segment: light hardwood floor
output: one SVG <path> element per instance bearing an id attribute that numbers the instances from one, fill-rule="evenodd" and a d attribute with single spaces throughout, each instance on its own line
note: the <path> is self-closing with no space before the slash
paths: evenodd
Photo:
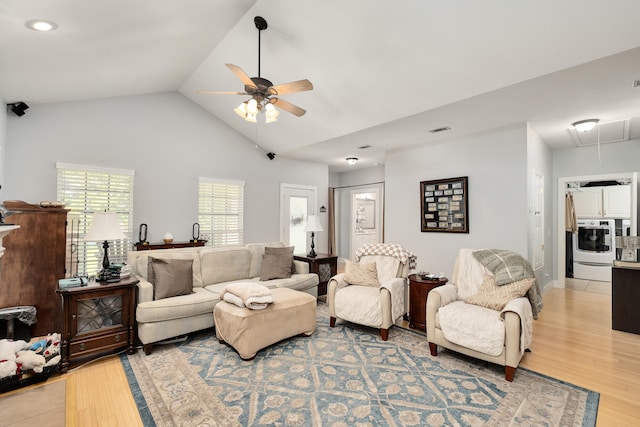
<path id="1" fill-rule="evenodd" d="M 545 306 L 534 326 L 532 352 L 526 354 L 520 366 L 525 368 L 596 391 L 601 393 L 598 414 L 597 427 L 612 427 L 640 425 L 640 335 L 611 330 L 611 296 L 569 289 L 553 289 L 544 295 Z M 67 379 L 67 398 L 66 415 L 68 427 L 83 426 L 142 426 L 141 422 L 118 357 L 110 357 L 49 380 L 55 381 L 62 377 Z"/>

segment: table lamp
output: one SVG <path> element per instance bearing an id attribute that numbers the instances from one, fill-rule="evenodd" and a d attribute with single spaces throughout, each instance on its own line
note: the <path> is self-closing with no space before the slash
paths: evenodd
<path id="1" fill-rule="evenodd" d="M 314 240 L 315 232 L 320 231 L 324 231 L 324 230 L 320 222 L 320 218 L 315 215 L 308 215 L 306 224 L 304 232 L 311 232 L 311 250 L 308 254 L 308 257 L 315 258 L 317 255 L 314 248 Z"/>
<path id="2" fill-rule="evenodd" d="M 103 271 L 108 269 L 110 265 L 108 257 L 109 240 L 122 240 L 126 238 L 125 234 L 122 231 L 118 222 L 116 213 L 104 211 L 106 212 L 96 212 L 93 217 L 93 221 L 90 229 L 83 239 L 86 241 L 103 241 L 104 255 L 102 265 Z"/>

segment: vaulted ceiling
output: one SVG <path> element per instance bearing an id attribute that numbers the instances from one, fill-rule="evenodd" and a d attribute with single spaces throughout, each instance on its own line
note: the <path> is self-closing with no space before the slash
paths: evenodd
<path id="1" fill-rule="evenodd" d="M 570 123 L 591 117 L 607 122 L 630 118 L 630 139 L 640 139 L 640 87 L 634 89 L 633 82 L 640 79 L 640 33 L 637 22 L 640 6 L 638 0 L 563 0 L 514 1 L 360 0 L 188 0 L 116 0 L 102 1 L 64 0 L 1 0 L 0 5 L 0 93 L 7 102 L 50 103 L 177 90 L 264 149 L 280 156 L 325 163 L 334 171 L 348 170 L 345 157 L 358 156 L 360 167 L 384 163 L 384 151 L 402 147 L 435 143 L 526 122 L 554 149 L 577 146 L 569 130 Z M 261 76 L 279 84 L 306 78 L 314 84 L 313 91 L 281 96 L 308 111 L 300 118 L 282 111 L 276 123 L 249 124 L 234 114 L 233 109 L 249 97 L 236 95 L 204 95 L 199 90 L 243 91 L 242 83 L 223 64 L 236 64 L 252 77 L 258 74 L 258 32 L 253 21 L 255 16 L 265 17 L 269 27 L 261 33 Z M 59 26 L 54 32 L 40 33 L 27 29 L 24 22 L 37 18 L 55 21 Z M 429 131 L 446 126 L 451 130 L 434 134 Z"/>

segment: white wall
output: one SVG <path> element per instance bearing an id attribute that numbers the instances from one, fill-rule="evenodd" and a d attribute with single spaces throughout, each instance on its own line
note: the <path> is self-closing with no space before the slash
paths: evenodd
<path id="1" fill-rule="evenodd" d="M 134 217 L 134 239 L 140 222 L 149 224 L 149 242 L 159 242 L 165 232 L 170 231 L 179 242 L 191 239 L 192 224 L 197 220 L 198 176 L 245 181 L 245 242 L 279 241 L 279 191 L 281 182 L 318 187 L 318 206 L 327 205 L 328 167 L 314 163 L 301 162 L 278 157 L 271 161 L 248 140 L 179 93 L 165 93 L 53 104 L 32 105 L 27 114 L 18 120 L 10 120 L 8 124 L 6 159 L 6 186 L 3 199 L 17 199 L 32 203 L 56 199 L 56 162 L 61 162 L 135 170 Z M 318 252 L 327 252 L 327 243 L 322 241 L 318 243 Z"/>
<path id="2" fill-rule="evenodd" d="M 489 134 L 451 141 L 442 144 L 389 152 L 385 160 L 386 180 L 386 242 L 399 243 L 416 254 L 418 259 L 418 269 L 437 273 L 442 271 L 450 278 L 459 248 L 501 248 L 513 250 L 525 255 L 528 249 L 527 222 L 527 126 L 523 125 Z M 420 211 L 420 181 L 453 177 L 469 176 L 469 234 L 421 232 Z"/>
<path id="3" fill-rule="evenodd" d="M 6 104 L 4 99 L 0 94 L 0 105 L 5 106 L 0 112 L 0 202 L 5 199 L 3 197 L 4 193 L 3 189 L 5 185 L 5 167 L 6 135 L 7 120 L 8 118 Z"/>
<path id="4" fill-rule="evenodd" d="M 536 271 L 538 282 L 541 286 L 545 286 L 547 283 L 551 282 L 555 259 L 554 252 L 554 241 L 552 238 L 553 222 L 554 218 L 553 209 L 553 189 L 554 185 L 553 172 L 553 163 L 552 150 L 531 127 L 527 126 L 527 179 L 529 214 L 532 210 L 533 199 L 534 195 L 532 194 L 533 184 L 533 175 L 534 171 L 541 174 L 544 178 L 544 212 L 542 213 L 544 220 L 544 265 L 541 272 Z M 527 258 L 532 259 L 531 247 Z M 532 236 L 533 230 L 530 224 L 530 233 Z"/>

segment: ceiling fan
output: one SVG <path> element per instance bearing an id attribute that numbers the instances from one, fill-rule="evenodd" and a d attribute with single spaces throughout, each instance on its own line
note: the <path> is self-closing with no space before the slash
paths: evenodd
<path id="1" fill-rule="evenodd" d="M 274 106 L 276 106 L 292 114 L 299 117 L 305 114 L 307 111 L 277 96 L 293 93 L 312 90 L 313 86 L 309 80 L 305 79 L 274 86 L 272 82 L 266 79 L 261 77 L 260 70 L 261 38 L 259 34 L 268 27 L 266 20 L 259 16 L 255 16 L 254 21 L 255 25 L 258 30 L 258 77 L 250 77 L 239 67 L 230 63 L 225 64 L 241 81 L 244 85 L 244 92 L 222 91 L 199 91 L 199 93 L 210 94 L 227 94 L 248 95 L 252 98 L 244 102 L 234 110 L 238 115 L 251 122 L 257 122 L 256 117 L 259 112 L 265 113 L 267 123 L 275 121 L 279 113 Z"/>

